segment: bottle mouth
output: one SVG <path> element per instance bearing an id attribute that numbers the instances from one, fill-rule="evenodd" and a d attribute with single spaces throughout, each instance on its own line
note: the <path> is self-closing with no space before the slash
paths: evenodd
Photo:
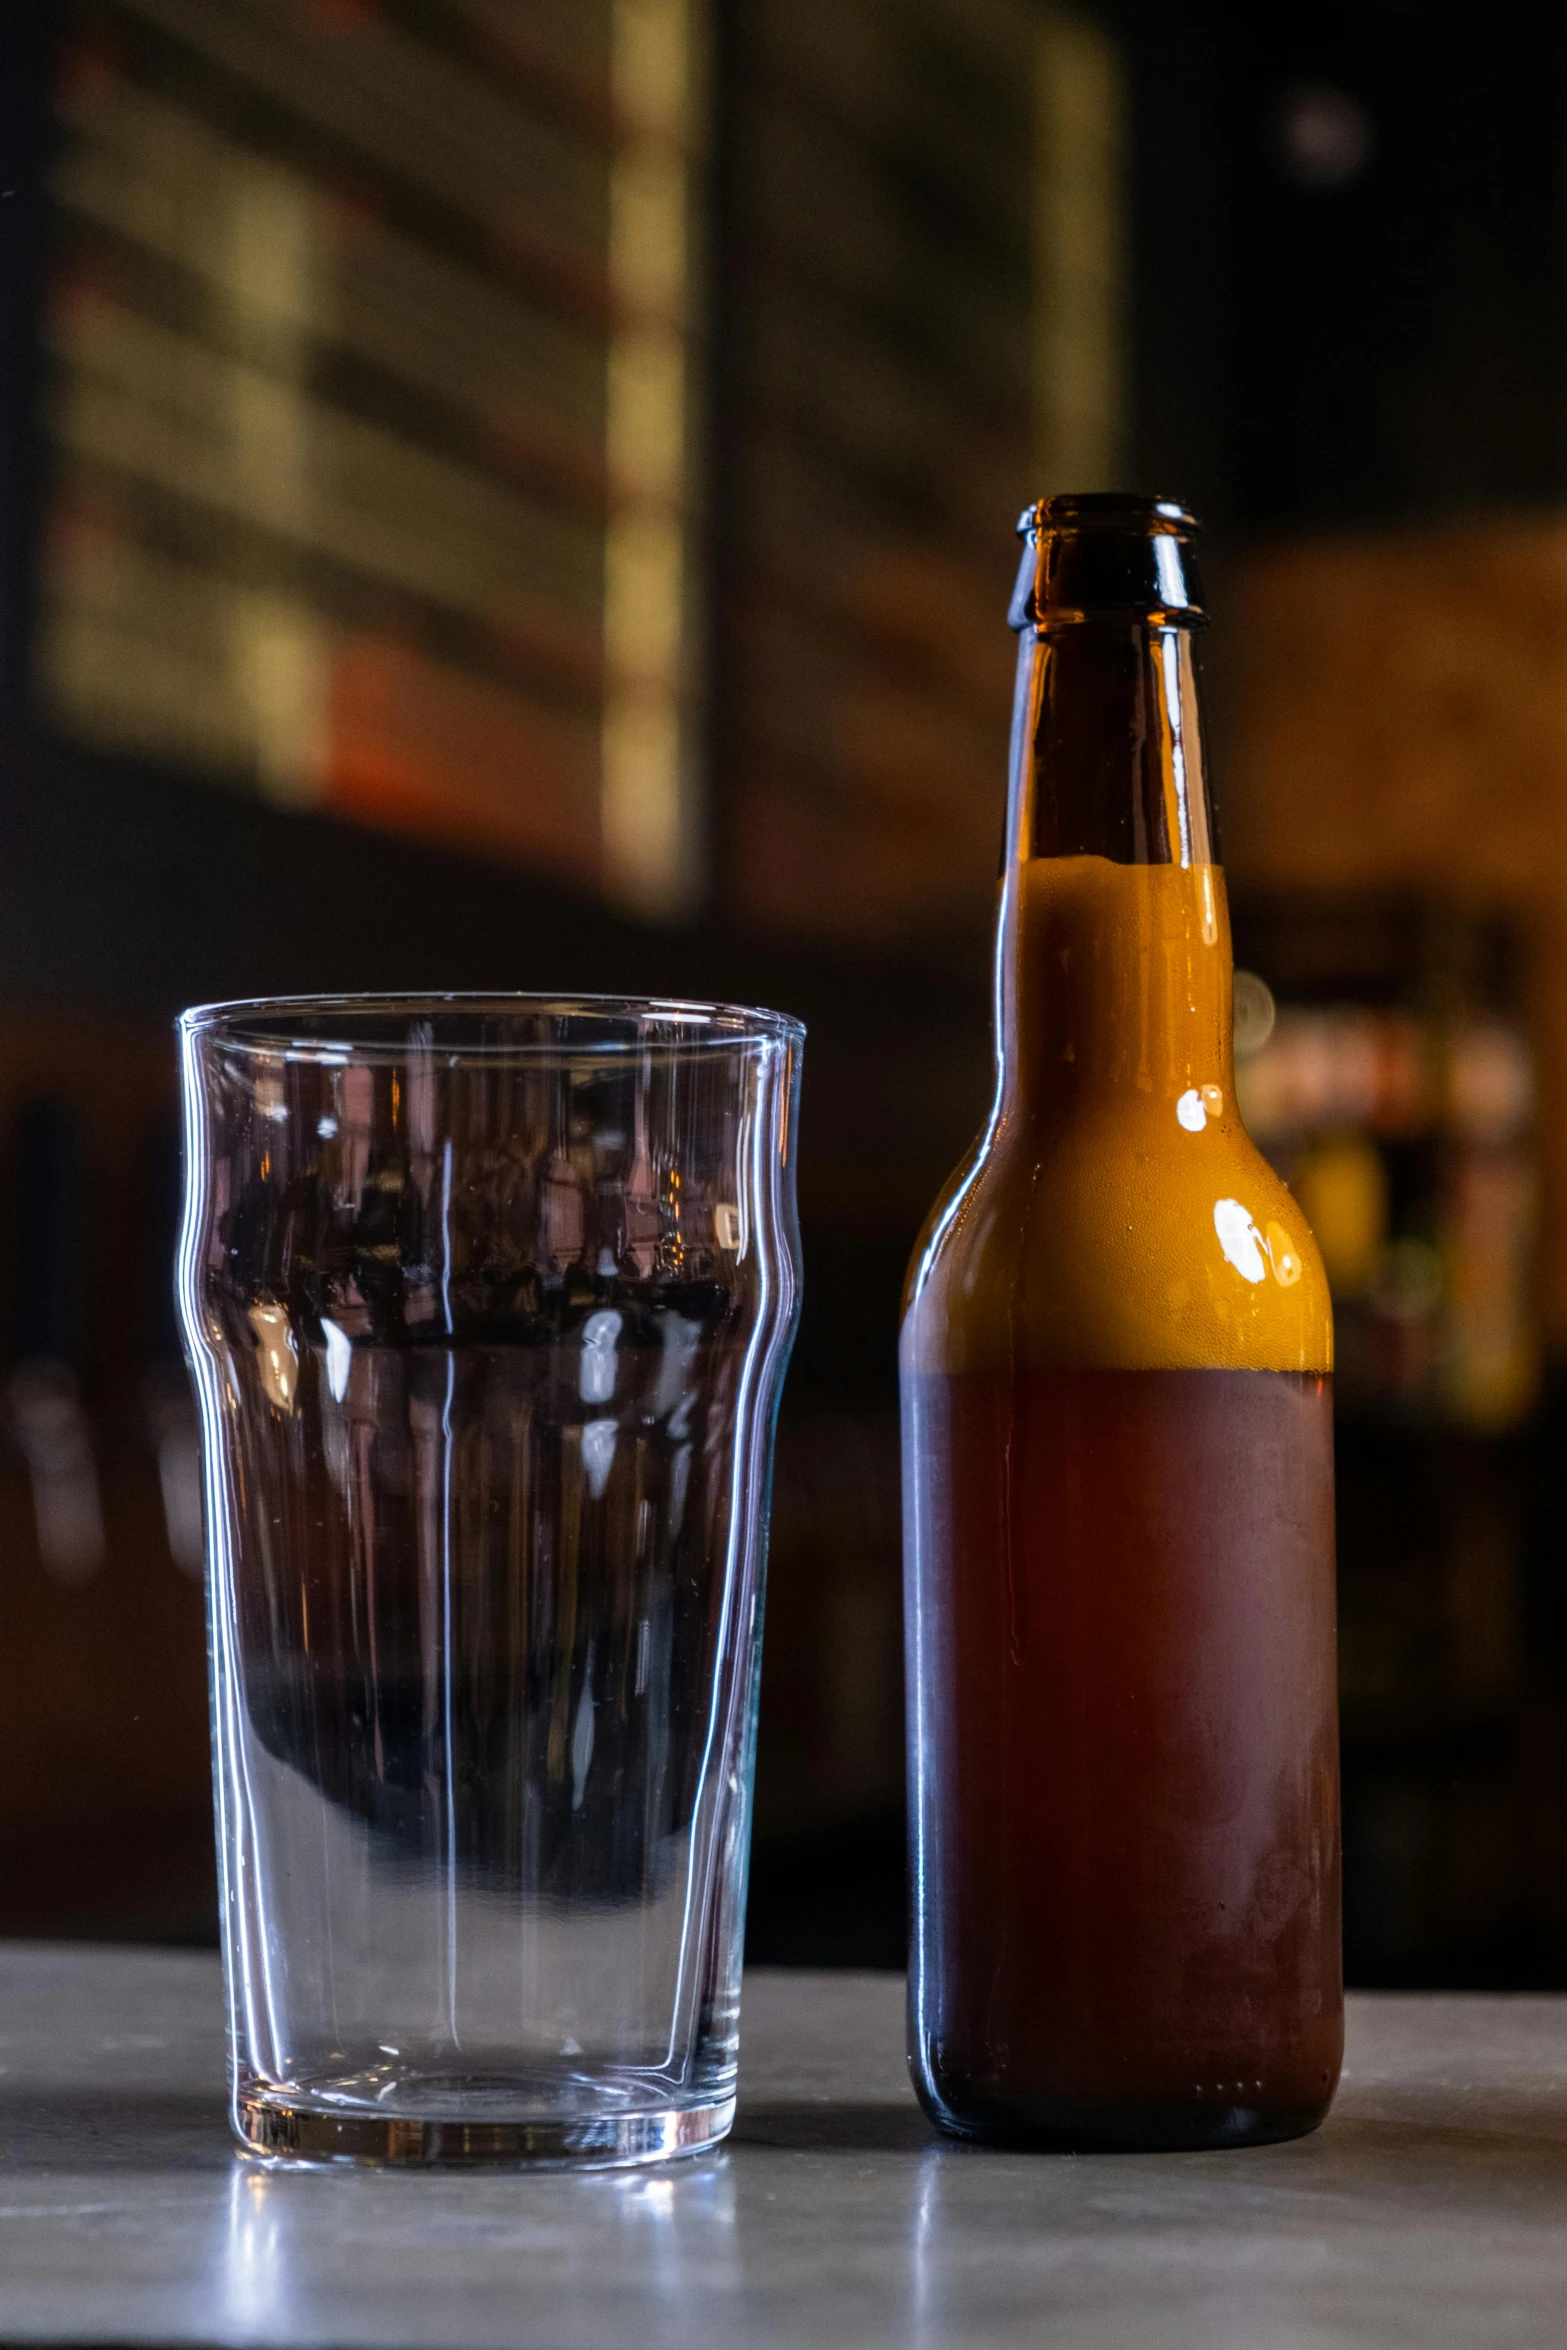
<path id="1" fill-rule="evenodd" d="M 1021 515 L 1017 529 L 1025 544 L 1009 616 L 1011 628 L 1046 633 L 1093 621 L 1201 628 L 1206 624 L 1201 586 L 1190 545 L 1199 527 L 1191 512 L 1172 498 L 1103 492 L 1062 494 L 1036 501 Z"/>
<path id="2" fill-rule="evenodd" d="M 1018 535 L 1034 539 L 1052 530 L 1134 530 L 1149 534 L 1170 535 L 1183 539 L 1194 536 L 1201 527 L 1193 513 L 1177 501 L 1163 496 L 1114 492 L 1061 493 L 1037 500 L 1023 510 L 1017 525 Z"/>

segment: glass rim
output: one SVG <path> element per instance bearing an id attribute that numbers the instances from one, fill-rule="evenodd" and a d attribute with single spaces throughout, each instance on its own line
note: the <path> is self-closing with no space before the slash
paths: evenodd
<path id="1" fill-rule="evenodd" d="M 407 1053 L 412 1041 L 369 1031 L 369 1024 L 403 1018 L 418 1021 L 548 1018 L 561 1023 L 561 1034 L 532 1036 L 432 1035 L 430 1048 L 445 1057 L 492 1061 L 499 1058 L 630 1058 L 722 1050 L 760 1044 L 800 1045 L 807 1034 L 802 1020 L 768 1008 L 672 997 L 533 991 L 496 992 L 453 990 L 274 995 L 216 1001 L 188 1007 L 178 1014 L 174 1025 L 184 1039 L 211 1036 L 232 1049 L 267 1057 L 366 1060 Z M 665 1023 L 672 1034 L 638 1032 L 643 1022 Z M 599 1023 L 599 1033 L 571 1033 Z M 625 1023 L 625 1033 L 612 1033 L 615 1022 Z"/>

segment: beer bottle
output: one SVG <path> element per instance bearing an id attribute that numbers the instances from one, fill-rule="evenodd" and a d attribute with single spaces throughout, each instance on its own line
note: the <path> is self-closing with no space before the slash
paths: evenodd
<path id="1" fill-rule="evenodd" d="M 1311 2129 L 1329 2106 L 1343 2050 L 1329 1302 L 1318 1254 L 1298 1206 L 1249 1141 L 1235 1106 L 1228 911 L 1205 772 L 1193 658 L 1201 613 L 1189 513 L 1168 501 L 1079 495 L 1046 499 L 1023 514 L 1024 558 L 1010 619 L 1021 636 L 995 963 L 995 1095 L 984 1133 L 934 1209 L 909 1271 L 902 1330 L 913 1911 L 909 2044 L 917 2089 L 934 2121 L 966 2136 L 1066 2147 L 1191 2147 L 1263 2142 Z"/>

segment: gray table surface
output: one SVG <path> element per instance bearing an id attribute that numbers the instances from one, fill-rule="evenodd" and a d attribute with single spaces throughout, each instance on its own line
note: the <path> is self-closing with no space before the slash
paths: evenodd
<path id="1" fill-rule="evenodd" d="M 1325 2346 L 1567 2344 L 1567 1999 L 1372 1996 L 1352 2000 L 1346 2079 L 1333 2115 L 1314 2138 L 1247 2153 L 1071 2158 L 994 2153 L 936 2141 L 913 2104 L 902 2062 L 902 1984 L 888 1976 L 752 1974 L 745 1988 L 742 2115 L 728 2150 L 658 2171 L 565 2175 L 263 2171 L 232 2152 L 224 2114 L 218 1965 L 201 1954 L 0 1945 L 0 2341 L 519 2346 L 518 2350 L 884 2345 L 1050 2344 L 1053 2350 L 1325 2350 Z"/>

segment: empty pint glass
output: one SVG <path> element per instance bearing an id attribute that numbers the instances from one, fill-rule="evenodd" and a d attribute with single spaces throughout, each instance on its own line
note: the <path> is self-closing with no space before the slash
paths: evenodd
<path id="1" fill-rule="evenodd" d="M 215 1762 L 234 2127 L 252 2149 L 279 2156 L 621 2162 L 695 2150 L 722 2137 L 733 2114 L 751 1777 L 773 1422 L 799 1300 L 793 1143 L 802 1029 L 776 1014 L 672 1002 L 459 997 L 284 1000 L 196 1009 L 181 1020 L 187 1174 L 178 1294 L 203 1420 Z"/>

